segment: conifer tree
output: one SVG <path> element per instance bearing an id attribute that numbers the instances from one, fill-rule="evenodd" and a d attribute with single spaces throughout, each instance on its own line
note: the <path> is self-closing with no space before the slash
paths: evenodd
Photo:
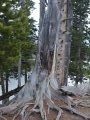
<path id="1" fill-rule="evenodd" d="M 10 74 L 13 73 L 14 73 L 14 68 L 17 68 L 18 66 L 19 52 L 20 48 L 22 53 L 24 52 L 25 49 L 26 54 L 26 56 L 24 58 L 26 57 L 26 59 L 28 58 L 29 60 L 28 56 L 33 56 L 31 55 L 34 51 L 31 49 L 35 48 L 35 41 L 36 35 L 35 33 L 36 29 L 34 25 L 34 20 L 29 17 L 31 13 L 30 12 L 30 11 L 33 7 L 33 2 L 30 0 L 31 1 L 25 0 L 25 2 L 23 6 L 22 3 L 17 0 L 4 0 L 6 1 L 1 0 L 0 3 L 0 74 L 2 85 L 2 87 L 3 95 L 6 91 L 4 88 L 4 80 L 8 80 L 6 78 L 9 78 Z M 30 54 L 29 53 L 30 49 L 32 51 Z M 7 91 L 8 93 L 8 86 L 7 84 Z M 27 50 L 26 49 L 29 49 L 29 51 Z M 6 83 L 8 84 L 8 81 Z M 28 4 L 28 8 L 27 6 Z M 24 50 L 23 49 L 24 47 Z M 7 76 L 8 74 L 8 77 Z"/>
<path id="2" fill-rule="evenodd" d="M 73 6 L 73 24 L 72 37 L 71 52 L 71 60 L 69 68 L 69 74 L 72 80 L 73 79 L 74 79 L 77 85 L 79 83 L 77 82 L 82 82 L 84 77 L 84 67 L 86 66 L 86 62 L 88 58 L 89 55 L 87 51 L 88 51 L 89 48 L 90 50 L 90 47 L 88 45 L 90 36 L 89 32 L 88 21 L 89 10 L 90 12 L 89 5 L 90 4 L 89 0 L 74 0 L 73 2 L 72 0 Z"/>

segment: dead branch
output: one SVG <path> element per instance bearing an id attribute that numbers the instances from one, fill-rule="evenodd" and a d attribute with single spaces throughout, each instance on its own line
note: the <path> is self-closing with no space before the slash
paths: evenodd
<path id="1" fill-rule="evenodd" d="M 4 99 L 8 98 L 13 95 L 19 92 L 23 86 L 22 87 L 14 88 L 16 89 L 9 91 L 8 93 L 4 93 L 6 94 L 0 96 L 0 101 Z"/>

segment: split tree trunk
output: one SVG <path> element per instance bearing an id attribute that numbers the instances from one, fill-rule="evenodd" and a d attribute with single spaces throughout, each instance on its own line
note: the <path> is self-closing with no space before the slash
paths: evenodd
<path id="1" fill-rule="evenodd" d="M 36 68 L 32 75 L 30 79 L 30 81 L 28 81 L 24 87 L 19 93 L 16 98 L 17 100 L 24 99 L 35 96 L 37 100 L 36 92 L 38 91 L 38 90 L 42 92 L 41 88 L 44 89 L 50 81 L 53 85 L 51 86 L 54 86 L 55 85 L 57 89 L 56 81 L 55 83 L 57 77 L 58 81 L 58 82 L 60 86 L 65 84 L 68 74 L 68 64 L 69 60 L 71 38 L 70 34 L 71 22 L 72 18 L 71 1 L 69 0 L 63 0 L 59 1 L 55 0 L 48 0 L 48 3 L 47 10 L 45 10 L 45 3 L 41 1 L 43 3 L 41 4 L 40 2 L 40 16 L 41 18 L 40 23 L 39 40 L 39 44 L 38 61 L 36 65 Z M 55 56 L 54 58 L 53 60 L 53 56 Z M 59 68 L 58 70 L 56 69 Z M 45 93 L 40 93 L 43 94 Z M 43 9 L 43 13 L 42 11 Z M 52 80 L 49 80 L 50 79 Z"/>
<path id="2" fill-rule="evenodd" d="M 70 29 L 68 25 L 69 25 L 67 21 L 67 1 L 65 0 L 58 0 L 60 1 L 54 0 L 48 0 L 48 4 L 46 12 L 45 9 L 45 3 L 40 4 L 41 9 L 40 14 L 42 19 L 40 21 L 39 41 L 39 49 L 38 56 L 39 54 L 37 61 L 38 59 L 37 65 L 36 63 L 36 68 L 33 72 L 30 79 L 23 88 L 17 95 L 14 102 L 19 102 L 21 103 L 30 100 L 35 100 L 35 104 L 33 108 L 33 110 L 37 110 L 36 107 L 38 106 L 43 120 L 47 120 L 46 115 L 46 113 L 44 109 L 44 105 L 43 103 L 45 98 L 48 105 L 48 107 L 56 109 L 59 112 L 57 117 L 56 120 L 59 120 L 62 110 L 53 103 L 51 99 L 51 92 L 52 92 L 51 88 L 53 88 L 55 90 L 59 89 L 58 88 L 58 87 L 56 79 L 57 70 L 55 74 L 55 68 L 57 68 L 57 64 L 58 60 L 59 59 L 61 63 L 60 64 L 59 66 L 63 67 L 58 69 L 61 70 L 63 69 L 64 70 L 63 74 L 67 73 L 68 63 L 68 59 L 70 50 L 70 45 L 67 45 L 70 41 L 67 40 L 67 36 L 69 38 L 70 33 L 68 29 Z M 62 80 L 63 82 L 66 76 L 61 74 L 61 72 L 59 71 L 60 72 L 58 76 L 59 76 L 59 83 L 62 84 Z M 62 50 L 63 54 L 61 52 L 59 48 L 63 49 Z M 22 116 L 24 116 L 24 112 L 23 111 Z M 42 0 L 39 2 L 43 2 L 43 0 Z M 66 54 L 66 50 L 67 52 L 69 54 Z M 61 56 L 58 55 L 61 54 Z M 65 59 L 66 59 L 67 59 L 66 62 Z M 64 7 L 64 12 L 63 10 Z M 69 17 L 68 20 L 69 22 Z M 64 31 L 63 29 L 64 26 Z M 64 59 L 64 62 L 61 61 L 63 61 Z M 43 9 L 43 13 L 42 11 Z M 57 45 L 58 43 L 58 47 Z M 62 44 L 62 48 L 61 46 Z M 71 23 L 70 24 L 71 26 Z M 62 60 L 61 59 L 62 57 Z M 62 78 L 64 79 L 61 79 Z"/>
<path id="3" fill-rule="evenodd" d="M 45 16 L 40 18 L 44 18 L 43 23 L 42 30 L 40 27 L 41 32 L 40 40 L 40 55 L 41 65 L 43 68 L 48 70 L 48 73 L 52 72 L 51 71 L 53 60 L 54 49 L 55 43 L 56 45 L 56 63 L 55 65 L 56 77 L 58 81 L 59 86 L 66 85 L 67 85 L 68 74 L 69 58 L 70 54 L 71 38 L 71 34 L 70 32 L 72 24 L 72 15 L 71 0 L 65 0 L 57 1 L 49 0 L 48 3 L 48 11 L 47 15 L 42 15 Z"/>
<path id="4" fill-rule="evenodd" d="M 48 3 L 48 7 L 44 15 L 42 13 L 42 8 L 40 12 L 41 12 L 40 16 L 41 14 L 40 18 L 43 18 L 42 22 L 40 22 L 40 29 L 39 44 L 39 50 L 41 65 L 42 69 L 44 69 L 48 70 L 49 75 L 50 74 L 52 66 L 53 60 L 54 49 L 56 38 L 57 29 L 58 23 L 59 14 L 58 13 L 57 1 L 53 0 L 49 0 Z"/>

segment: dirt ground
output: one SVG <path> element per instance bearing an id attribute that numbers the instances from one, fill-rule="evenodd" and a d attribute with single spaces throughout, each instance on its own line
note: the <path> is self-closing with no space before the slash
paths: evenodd
<path id="1" fill-rule="evenodd" d="M 74 115 L 74 114 L 67 111 L 63 111 L 62 115 L 60 120 L 84 120 L 84 119 L 76 115 Z M 49 115 L 47 111 L 48 111 L 48 110 L 46 102 L 44 105 L 47 115 L 48 120 L 55 120 L 55 119 L 57 115 L 57 111 L 53 110 L 50 110 Z M 79 112 L 81 112 L 85 114 L 86 115 L 90 116 L 90 108 L 78 106 L 79 107 L 74 108 Z M 39 113 L 33 113 L 29 118 L 28 120 L 42 120 L 41 117 Z M 54 103 L 58 106 L 66 106 L 66 105 L 62 100 L 54 99 L 53 98 Z M 7 118 L 7 120 L 13 120 L 13 116 L 15 115 L 13 115 L 7 114 L 9 115 L 5 115 L 3 116 Z M 30 111 L 33 106 L 31 105 L 27 110 L 27 112 Z M 14 120 L 21 120 L 21 117 L 19 116 Z M 88 98 L 83 98 L 86 99 Z M 90 101 L 90 98 L 89 99 Z"/>

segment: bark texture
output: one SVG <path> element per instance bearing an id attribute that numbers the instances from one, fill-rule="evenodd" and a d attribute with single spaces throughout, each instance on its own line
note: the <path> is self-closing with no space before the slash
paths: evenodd
<path id="1" fill-rule="evenodd" d="M 43 23 L 41 24 L 43 24 L 41 28 L 40 29 L 40 35 L 39 46 L 40 54 L 40 58 L 42 69 L 44 69 L 48 70 L 49 74 L 51 71 L 53 59 L 54 48 L 56 37 L 58 22 L 58 8 L 55 0 L 49 0 L 48 3 L 48 7 L 45 13 L 43 19 Z"/>
<path id="2" fill-rule="evenodd" d="M 56 46 L 56 67 L 55 65 L 56 69 L 56 75 L 59 85 L 60 86 L 67 85 L 68 73 L 69 58 L 70 54 L 71 39 L 71 35 L 72 19 L 72 9 L 71 0 L 58 0 L 58 4 L 60 13 L 60 20 L 58 25 L 59 27 L 57 35 Z"/>
<path id="3" fill-rule="evenodd" d="M 49 0 L 48 2 L 48 6 L 47 13 L 45 15 L 41 15 L 44 16 L 43 19 L 42 27 L 40 27 L 40 44 L 39 42 L 40 48 L 40 57 L 41 65 L 43 69 L 47 69 L 49 74 L 50 74 L 52 67 L 53 59 L 54 49 L 55 51 L 55 74 L 56 78 L 58 81 L 59 86 L 66 85 L 67 85 L 68 72 L 69 58 L 70 54 L 71 38 L 71 33 L 70 35 L 72 24 L 72 9 L 71 0 L 63 0 L 59 1 L 55 0 Z M 54 48 L 56 43 L 56 51 Z"/>

